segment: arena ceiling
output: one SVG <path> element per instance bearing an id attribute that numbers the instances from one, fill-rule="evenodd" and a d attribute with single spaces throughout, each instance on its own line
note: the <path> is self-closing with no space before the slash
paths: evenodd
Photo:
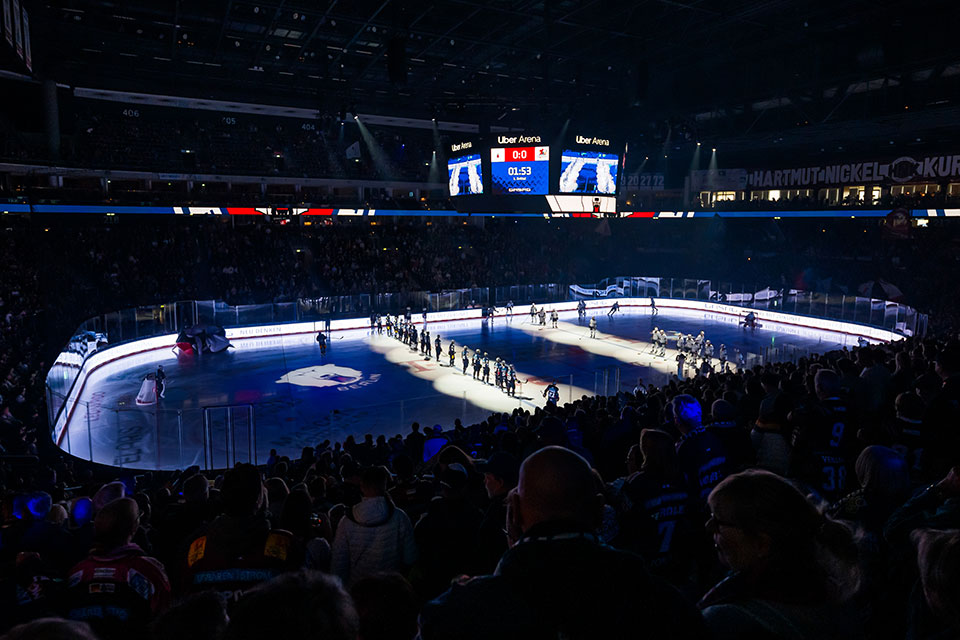
<path id="1" fill-rule="evenodd" d="M 72 85 L 313 107 L 334 114 L 341 110 L 412 115 L 513 124 L 573 114 L 618 122 L 681 117 L 710 127 L 746 113 L 738 127 L 747 127 L 757 110 L 787 98 L 806 119 L 830 118 L 849 97 L 847 87 L 862 82 L 885 93 L 905 90 L 903 78 L 930 70 L 923 81 L 936 83 L 935 97 L 955 89 L 956 77 L 944 72 L 960 59 L 951 30 L 956 23 L 956 1 L 810 0 L 448 0 L 402 2 L 397 0 L 326 0 L 319 2 L 276 0 L 56 0 L 33 9 L 34 46 L 42 63 L 38 73 Z"/>

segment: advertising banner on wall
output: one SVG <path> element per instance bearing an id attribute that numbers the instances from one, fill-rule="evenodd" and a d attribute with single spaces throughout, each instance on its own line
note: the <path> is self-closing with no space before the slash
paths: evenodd
<path id="1" fill-rule="evenodd" d="M 947 154 L 915 157 L 903 156 L 886 161 L 873 160 L 861 162 L 769 170 L 765 169 L 745 170 L 745 189 L 810 188 L 825 186 L 877 184 L 895 185 L 916 182 L 931 182 L 960 177 L 960 155 Z"/>

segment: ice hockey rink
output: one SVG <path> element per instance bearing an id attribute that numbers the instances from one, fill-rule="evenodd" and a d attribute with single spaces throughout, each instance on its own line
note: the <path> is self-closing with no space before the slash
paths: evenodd
<path id="1" fill-rule="evenodd" d="M 321 355 L 313 333 L 237 339 L 225 354 L 182 355 L 169 348 L 147 350 L 109 362 L 90 373 L 59 440 L 60 447 L 76 456 L 100 463 L 138 469 L 174 469 L 196 464 L 208 468 L 223 468 L 240 461 L 265 461 L 271 448 L 295 458 L 304 447 L 355 436 L 407 433 L 413 421 L 450 430 L 458 418 L 465 426 L 487 418 L 492 412 L 508 412 L 518 407 L 531 410 L 544 405 L 543 389 L 555 379 L 564 403 L 588 394 L 633 390 L 638 378 L 660 385 L 677 371 L 674 335 L 678 332 L 695 335 L 702 329 L 718 350 L 725 343 L 731 363 L 736 364 L 735 349 L 743 352 L 748 366 L 764 359 L 787 359 L 857 344 L 857 335 L 765 321 L 756 331 L 741 328 L 738 315 L 666 308 L 654 317 L 648 308 L 625 308 L 609 317 L 605 309 L 591 312 L 598 320 L 597 338 L 590 338 L 586 321 L 579 320 L 576 311 L 561 312 L 558 328 L 531 323 L 529 315 L 430 323 L 431 340 L 439 334 L 443 344 L 442 360 L 428 359 L 393 338 L 363 329 L 333 332 L 326 355 Z M 459 350 L 464 345 L 515 364 L 521 386 L 516 399 L 463 373 Z M 162 364 L 167 374 L 165 396 L 155 404 L 141 406 L 135 401 L 143 378 Z M 655 325 L 672 337 L 665 357 L 654 357 L 649 340 Z M 448 341 L 456 342 L 455 367 L 448 367 Z"/>

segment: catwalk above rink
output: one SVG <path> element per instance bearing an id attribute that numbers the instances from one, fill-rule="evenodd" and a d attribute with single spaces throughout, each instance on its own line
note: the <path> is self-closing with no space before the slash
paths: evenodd
<path id="1" fill-rule="evenodd" d="M 370 329 L 368 319 L 332 322 L 325 354 L 316 341 L 321 322 L 226 329 L 232 347 L 221 353 L 187 354 L 174 347 L 175 335 L 159 336 L 108 347 L 86 359 L 53 430 L 58 446 L 75 456 L 104 464 L 137 469 L 174 469 L 196 464 L 206 468 L 224 468 L 240 461 L 265 462 L 271 449 L 296 458 L 303 447 L 367 434 L 388 436 L 409 431 L 411 423 L 451 430 L 458 419 L 464 426 L 486 419 L 493 413 L 544 406 L 547 385 L 556 382 L 562 403 L 587 395 L 632 391 L 639 380 L 660 385 L 677 373 L 676 334 L 705 334 L 717 350 L 725 344 L 730 366 L 737 366 L 740 352 L 746 367 L 770 359 L 783 360 L 858 344 L 858 340 L 887 341 L 900 336 L 882 329 L 836 321 L 755 310 L 760 326 L 751 330 L 741 324 L 749 309 L 694 301 L 658 299 L 656 314 L 647 299 L 620 299 L 620 310 L 611 314 L 611 300 L 589 300 L 586 315 L 579 316 L 575 301 L 548 305 L 546 326 L 531 318 L 526 306 L 485 319 L 479 309 L 428 314 L 427 330 L 442 341 L 442 358 L 427 357 L 397 339 Z M 463 372 L 462 347 L 514 365 L 519 383 L 515 396 L 473 377 L 472 367 Z M 137 403 L 143 380 L 162 364 L 167 377 L 163 397 Z M 670 337 L 665 353 L 654 352 L 650 334 L 656 326 Z M 455 366 L 449 366 L 449 341 L 455 341 Z M 548 314 L 555 308 L 560 316 L 554 328 Z M 589 319 L 596 318 L 597 332 L 591 337 Z M 417 314 L 413 322 L 422 329 L 424 320 Z M 681 373 L 693 376 L 692 366 Z"/>

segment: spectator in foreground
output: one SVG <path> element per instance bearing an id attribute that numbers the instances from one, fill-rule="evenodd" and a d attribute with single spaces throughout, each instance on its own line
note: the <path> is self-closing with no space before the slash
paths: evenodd
<path id="1" fill-rule="evenodd" d="M 945 640 L 960 636 L 960 530 L 955 529 L 942 531 L 927 529 L 914 531 L 912 538 L 917 547 L 917 562 L 920 576 L 919 589 L 915 589 L 912 598 L 908 637 L 912 639 Z"/>
<path id="2" fill-rule="evenodd" d="M 140 514 L 136 501 L 130 498 L 119 498 L 103 506 L 95 518 L 95 546 L 88 557 L 75 566 L 69 573 L 69 585 L 66 596 L 66 609 L 68 618 L 88 622 L 102 638 L 126 638 L 143 633 L 151 619 L 166 609 L 169 603 L 171 587 L 163 567 L 156 559 L 147 556 L 139 546 L 131 542 L 139 524 Z"/>
<path id="3" fill-rule="evenodd" d="M 272 528 L 269 519 L 263 514 L 264 489 L 259 471 L 250 464 L 240 464 L 225 474 L 221 491 L 224 513 L 215 519 L 190 541 L 187 548 L 184 591 L 190 593 L 209 589 L 231 594 L 233 602 L 254 585 L 287 571 L 301 567 L 303 562 L 303 551 L 295 537 L 287 531 Z"/>
<path id="4" fill-rule="evenodd" d="M 506 501 L 508 493 L 517 485 L 519 464 L 514 455 L 504 452 L 497 452 L 476 467 L 484 474 L 484 486 L 490 501 L 478 531 L 478 561 L 483 572 L 492 572 L 502 555 L 508 548 L 504 528 L 506 520 Z"/>
<path id="5" fill-rule="evenodd" d="M 382 467 L 371 467 L 361 473 L 361 501 L 348 511 L 337 527 L 332 552 L 331 570 L 349 586 L 361 578 L 383 571 L 395 571 L 404 572 L 417 560 L 412 523 L 404 512 L 396 508 L 387 495 L 388 471 Z"/>
<path id="6" fill-rule="evenodd" d="M 711 513 L 707 526 L 721 563 L 730 569 L 730 574 L 704 596 L 699 605 L 715 638 L 861 638 L 859 621 L 844 604 L 859 587 L 857 552 L 852 533 L 843 525 L 823 516 L 795 487 L 781 477 L 766 471 L 750 470 L 729 476 L 713 490 L 708 501 Z"/>
<path id="7" fill-rule="evenodd" d="M 224 599 L 219 593 L 203 592 L 185 598 L 154 621 L 150 629 L 150 639 L 155 640 L 208 640 L 219 637 L 226 627 L 228 620 Z"/>
<path id="8" fill-rule="evenodd" d="M 358 636 L 358 616 L 349 596 L 335 577 L 315 571 L 301 570 L 280 576 L 257 586 L 246 593 L 234 610 L 224 635 L 224 640 L 262 640 L 269 638 L 288 640 L 356 640 Z"/>
<path id="9" fill-rule="evenodd" d="M 425 640 L 437 638 L 570 638 L 636 638 L 639 624 L 648 637 L 702 637 L 705 633 L 699 616 L 673 589 L 649 575 L 640 556 L 602 545 L 594 533 L 600 522 L 602 499 L 597 493 L 594 476 L 586 460 L 566 448 L 550 446 L 533 453 L 521 466 L 518 486 L 508 499 L 508 525 L 514 545 L 503 557 L 494 575 L 482 576 L 455 586 L 425 606 L 421 614 L 421 637 Z"/>
<path id="10" fill-rule="evenodd" d="M 99 640 L 88 624 L 82 622 L 65 620 L 58 618 L 39 618 L 15 627 L 2 636 L 2 640 Z"/>
<path id="11" fill-rule="evenodd" d="M 417 618 L 420 604 L 413 588 L 405 578 L 395 573 L 380 573 L 362 579 L 356 582 L 350 591 L 359 617 L 359 637 L 363 640 L 412 640 L 418 631 Z"/>

